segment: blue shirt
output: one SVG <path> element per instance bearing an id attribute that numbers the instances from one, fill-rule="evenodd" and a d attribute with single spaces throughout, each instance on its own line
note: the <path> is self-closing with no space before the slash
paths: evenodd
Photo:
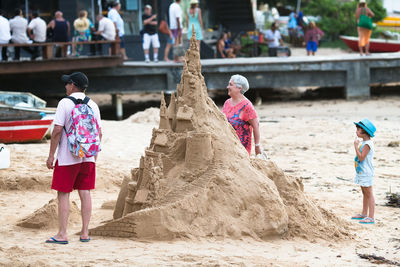
<path id="1" fill-rule="evenodd" d="M 374 145 L 372 140 L 366 140 L 368 141 L 363 141 L 360 147 L 360 153 L 366 144 L 370 147 L 370 150 L 366 157 L 363 161 L 360 161 L 356 155 L 355 159 L 356 177 L 373 177 L 374 175 L 373 157 L 374 151 Z"/>

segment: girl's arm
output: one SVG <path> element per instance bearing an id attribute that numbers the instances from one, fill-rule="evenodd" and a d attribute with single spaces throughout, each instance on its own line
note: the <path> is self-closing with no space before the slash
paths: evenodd
<path id="1" fill-rule="evenodd" d="M 254 139 L 255 144 L 260 144 L 260 134 L 258 118 L 253 118 L 255 119 L 248 120 L 249 124 L 253 127 L 253 131 Z M 261 154 L 261 146 L 255 146 L 255 153 L 256 155 Z"/>
<path id="2" fill-rule="evenodd" d="M 324 33 L 321 29 L 317 28 L 318 32 L 318 33 L 322 39 L 323 35 L 324 37 Z"/>
<path id="3" fill-rule="evenodd" d="M 364 145 L 364 146 L 361 152 L 360 151 L 358 147 L 359 141 L 360 140 L 355 140 L 354 143 L 354 145 L 357 157 L 361 162 L 365 159 L 370 150 L 370 149 L 369 145 Z"/>
<path id="4" fill-rule="evenodd" d="M 305 40 L 304 40 L 306 44 L 309 40 L 310 32 L 310 30 L 307 30 L 305 36 Z"/>

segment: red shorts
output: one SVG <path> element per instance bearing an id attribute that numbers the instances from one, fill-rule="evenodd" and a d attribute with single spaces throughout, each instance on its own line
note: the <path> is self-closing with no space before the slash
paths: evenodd
<path id="1" fill-rule="evenodd" d="M 57 160 L 54 168 L 52 184 L 51 188 L 55 190 L 68 193 L 73 191 L 74 189 L 83 190 L 90 190 L 95 188 L 95 162 L 85 162 L 72 165 L 63 166 L 59 166 Z"/>

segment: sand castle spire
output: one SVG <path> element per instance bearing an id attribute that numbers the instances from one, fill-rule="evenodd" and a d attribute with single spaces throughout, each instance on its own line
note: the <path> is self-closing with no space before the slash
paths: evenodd
<path id="1" fill-rule="evenodd" d="M 160 113 L 160 117 L 159 128 L 162 129 L 168 129 L 170 128 L 168 116 L 167 108 L 164 95 L 164 93 L 162 90 L 161 95 Z"/>
<path id="2" fill-rule="evenodd" d="M 197 47 L 197 42 L 195 28 L 194 23 L 192 26 L 192 35 L 190 41 L 190 48 L 191 50 L 195 50 L 199 51 L 199 47 Z"/>

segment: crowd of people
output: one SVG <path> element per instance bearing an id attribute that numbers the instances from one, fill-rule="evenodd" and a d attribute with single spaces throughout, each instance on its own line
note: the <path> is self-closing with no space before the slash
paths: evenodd
<path id="1" fill-rule="evenodd" d="M 21 9 L 16 9 L 14 13 L 14 17 L 8 20 L 5 16 L 4 12 L 0 10 L 0 44 L 5 44 L 2 48 L 1 60 L 7 61 L 9 57 L 9 53 L 7 44 L 22 44 L 14 47 L 14 51 L 13 60 L 20 60 L 20 52 L 21 48 L 31 55 L 31 60 L 34 60 L 40 56 L 40 46 L 31 44 L 38 44 L 48 42 L 60 43 L 72 41 L 70 56 L 80 56 L 83 50 L 82 42 L 97 41 L 103 40 L 112 41 L 116 40 L 116 34 L 118 33 L 120 40 L 120 51 L 122 56 L 127 59 L 126 53 L 124 47 L 124 28 L 123 21 L 118 11 L 121 7 L 120 3 L 113 3 L 107 18 L 100 14 L 96 17 L 98 24 L 97 30 L 89 18 L 87 10 L 81 10 L 78 17 L 73 23 L 72 28 L 68 21 L 64 18 L 62 11 L 56 11 L 52 20 L 47 24 L 40 16 L 39 12 L 35 11 L 31 12 L 31 19 L 29 23 L 27 19 L 23 17 L 23 13 Z M 56 48 L 55 57 L 67 57 L 67 49 L 68 45 L 56 44 Z M 102 47 L 101 43 L 95 43 L 90 45 L 90 55 L 102 54 Z"/>
<path id="2" fill-rule="evenodd" d="M 36 10 L 32 12 L 30 22 L 24 17 L 21 9 L 16 9 L 13 18 L 7 19 L 0 9 L 0 45 L 3 44 L 0 60 L 7 61 L 9 57 L 9 50 L 6 45 L 11 43 L 14 48 L 13 60 L 20 60 L 21 48 L 32 56 L 30 60 L 34 60 L 40 56 L 40 46 L 31 44 L 38 44 L 46 42 L 52 42 L 59 43 L 72 41 L 70 56 L 80 56 L 83 51 L 83 42 L 106 40 L 113 41 L 120 38 L 120 54 L 124 60 L 128 59 L 125 48 L 124 32 L 124 22 L 120 13 L 121 4 L 113 1 L 106 17 L 99 13 L 96 18 L 98 25 L 97 29 L 89 18 L 87 10 L 81 10 L 72 25 L 65 19 L 61 11 L 56 11 L 53 19 L 47 25 Z M 182 34 L 184 15 L 181 5 L 181 0 L 176 0 L 168 7 L 169 24 L 166 16 L 160 20 L 154 12 L 151 5 L 145 5 L 142 20 L 143 29 L 141 31 L 143 52 L 145 62 L 150 62 L 150 48 L 152 47 L 153 62 L 159 62 L 158 58 L 160 45 L 159 34 L 165 34 L 166 42 L 163 60 L 179 62 L 183 60 L 182 47 Z M 290 44 L 297 46 L 301 45 L 305 47 L 308 56 L 316 54 L 320 41 L 325 33 L 312 21 L 308 21 L 301 11 L 297 12 L 290 12 L 287 28 Z M 369 40 L 371 33 L 372 22 L 370 18 L 375 14 L 368 8 L 365 0 L 360 0 L 355 14 L 358 26 L 360 55 L 369 55 Z M 193 29 L 195 30 L 198 48 L 201 49 L 201 42 L 204 38 L 204 29 L 201 10 L 198 0 L 190 0 L 190 6 L 186 12 L 185 26 L 187 30 L 187 39 L 191 38 Z M 229 31 L 223 31 L 215 44 L 216 58 L 235 58 L 240 54 L 241 46 L 233 43 Z M 262 31 L 263 38 L 261 42 L 268 45 L 268 56 L 273 57 L 279 56 L 278 49 L 284 46 L 283 40 L 277 22 L 273 22 L 269 30 Z M 68 53 L 67 45 L 57 44 L 55 57 L 66 57 Z M 102 43 L 92 43 L 90 47 L 90 55 L 102 54 Z M 172 47 L 175 47 L 170 60 L 170 52 Z"/>

